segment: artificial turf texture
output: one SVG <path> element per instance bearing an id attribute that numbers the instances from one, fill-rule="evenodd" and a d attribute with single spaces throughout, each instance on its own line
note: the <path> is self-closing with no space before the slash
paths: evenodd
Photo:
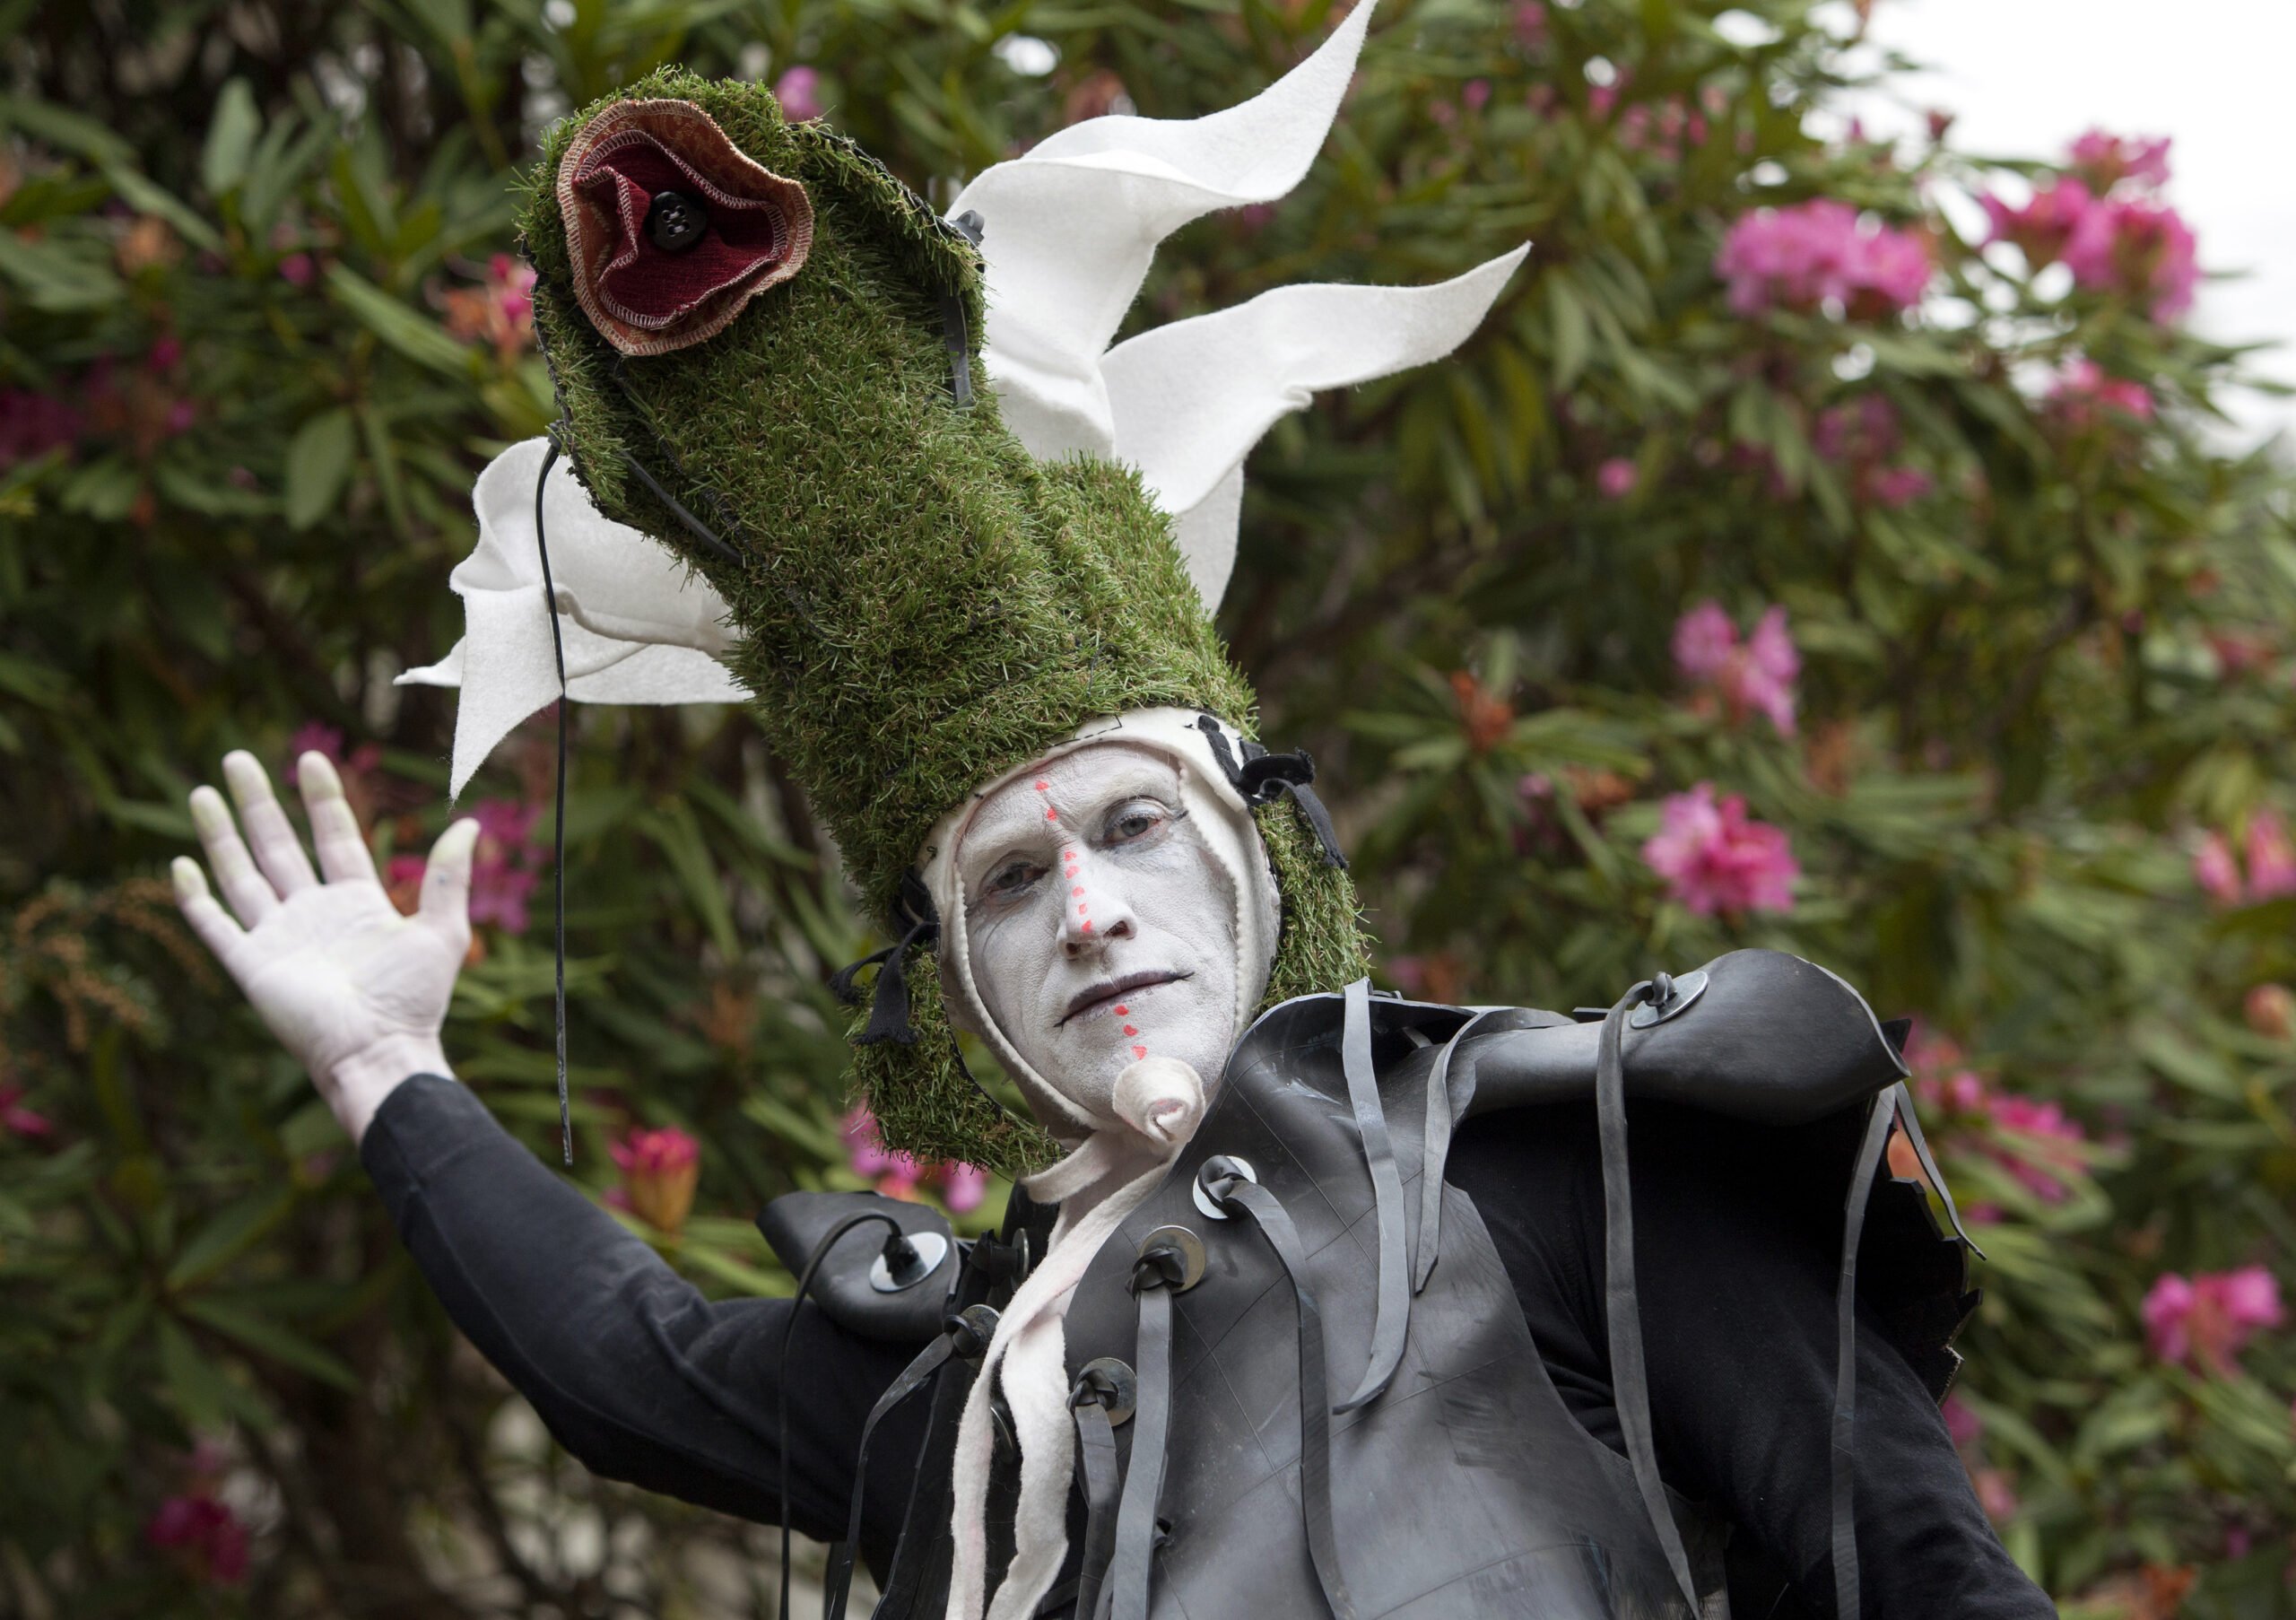
<path id="1" fill-rule="evenodd" d="M 746 636 L 727 658 L 770 742 L 812 797 L 874 914 L 894 936 L 897 893 L 935 823 L 978 785 L 1028 762 L 1094 719 L 1148 706 L 1193 707 L 1253 731 L 1251 688 L 1228 660 L 1161 514 L 1127 468 L 1080 459 L 1039 464 L 1004 427 L 976 353 L 970 407 L 953 402 L 941 308 L 947 294 L 961 297 L 977 348 L 982 320 L 979 251 L 855 145 L 819 123 L 787 124 L 767 89 L 664 69 L 555 127 L 548 136 L 523 220 L 539 337 L 560 395 L 561 445 L 603 513 L 661 539 L 720 592 Z M 606 104 L 626 98 L 678 98 L 701 106 L 744 153 L 805 187 L 816 214 L 811 256 L 793 279 L 758 296 L 721 334 L 666 355 L 625 359 L 590 326 L 576 301 L 554 179 L 568 141 Z M 914 1044 L 856 1047 L 853 1078 L 891 1146 L 926 1159 L 962 1159 L 1013 1176 L 1043 1166 L 1058 1150 L 1046 1133 L 1001 1110 L 964 1072 L 934 972 L 909 972 Z M 1341 986 L 1367 970 L 1353 890 L 1344 871 L 1323 865 L 1311 830 L 1287 797 L 1258 813 L 1283 897 L 1284 925 L 1266 1003 Z M 624 466 L 626 453 L 742 555 L 731 563 L 704 546 Z"/>

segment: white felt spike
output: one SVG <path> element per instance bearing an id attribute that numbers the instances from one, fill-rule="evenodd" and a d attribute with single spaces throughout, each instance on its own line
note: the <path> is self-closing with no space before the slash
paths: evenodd
<path id="1" fill-rule="evenodd" d="M 1352 76 L 1374 4 L 1362 0 L 1317 50 L 1258 96 L 1231 109 L 1187 121 L 1112 115 L 1058 131 L 1020 158 L 995 165 L 971 181 L 951 205 L 951 216 L 975 211 L 983 221 L 988 308 L 984 357 L 1008 426 L 1039 459 L 1076 453 L 1106 457 L 1118 449 L 1099 361 L 1145 278 L 1156 245 L 1179 226 L 1217 209 L 1273 200 L 1295 187 L 1320 147 Z"/>
<path id="2" fill-rule="evenodd" d="M 552 469 L 544 494 L 544 512 L 570 698 L 591 702 L 671 704 L 743 701 L 743 688 L 714 656 L 733 644 L 724 601 L 665 548 L 639 531 L 604 518 L 563 463 Z M 516 726 L 558 698 L 559 690 L 535 527 L 535 486 L 548 445 L 540 438 L 512 446 L 483 470 L 473 494 L 481 532 L 477 546 L 448 578 L 465 603 L 466 634 L 439 664 L 403 673 L 396 684 L 461 686 L 449 792 L 457 795 L 496 745 Z"/>
<path id="3" fill-rule="evenodd" d="M 1415 289 L 1322 283 L 1281 287 L 1230 309 L 1162 326 L 1117 345 L 1100 362 L 1114 426 L 1115 456 L 1138 467 L 1150 494 L 1178 520 L 1179 544 L 1207 610 L 1216 609 L 1233 564 L 1244 457 L 1276 420 L 1306 405 L 1315 392 L 1358 384 L 1431 361 L 1450 353 L 1474 331 L 1529 249 L 1526 244 L 1447 282 Z"/>

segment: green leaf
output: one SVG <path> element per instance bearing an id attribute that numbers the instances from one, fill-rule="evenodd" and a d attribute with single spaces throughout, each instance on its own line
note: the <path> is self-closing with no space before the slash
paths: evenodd
<path id="1" fill-rule="evenodd" d="M 284 500 L 286 520 L 294 530 L 303 531 L 334 511 L 350 475 L 356 445 L 355 423 L 350 408 L 339 407 L 314 416 L 298 430 L 286 452 Z"/>
<path id="2" fill-rule="evenodd" d="M 182 1312 L 257 1354 L 345 1390 L 354 1390 L 360 1387 L 355 1373 L 340 1358 L 281 1324 L 241 1305 L 210 1297 L 196 1297 L 181 1302 Z"/>
<path id="3" fill-rule="evenodd" d="M 239 1199 L 213 1216 L 179 1251 L 166 1275 L 165 1286 L 171 1291 L 179 1291 L 205 1280 L 269 1233 L 293 1207 L 298 1196 L 292 1187 L 283 1187 Z"/>
<path id="4" fill-rule="evenodd" d="M 100 309 L 119 300 L 126 289 L 105 261 L 51 240 L 31 241 L 13 231 L 0 231 L 0 275 L 15 284 L 31 307 L 45 311 L 59 313 Z"/>
<path id="5" fill-rule="evenodd" d="M 361 323 L 386 344 L 410 361 L 443 374 L 466 379 L 474 374 L 474 354 L 434 321 L 419 313 L 342 264 L 335 264 L 327 270 L 327 283 L 338 301 Z"/>
<path id="6" fill-rule="evenodd" d="M 248 81 L 236 76 L 225 83 L 218 94 L 201 161 L 201 176 L 206 190 L 213 196 L 221 197 L 236 189 L 247 171 L 249 159 L 263 124 Z"/>

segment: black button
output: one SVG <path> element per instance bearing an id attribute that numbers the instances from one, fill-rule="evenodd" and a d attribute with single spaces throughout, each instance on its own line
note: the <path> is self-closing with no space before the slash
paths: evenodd
<path id="1" fill-rule="evenodd" d="M 696 245 L 708 231 L 709 216 L 701 205 L 683 194 L 667 190 L 653 196 L 647 220 L 649 238 L 657 247 L 669 253 L 683 253 Z"/>

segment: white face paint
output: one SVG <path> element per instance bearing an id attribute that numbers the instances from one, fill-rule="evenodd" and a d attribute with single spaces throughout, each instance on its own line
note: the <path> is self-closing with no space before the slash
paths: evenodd
<path id="1" fill-rule="evenodd" d="M 1114 741 L 1078 748 L 1005 783 L 978 805 L 954 853 L 965 915 L 965 955 L 982 1007 L 1013 1053 L 1072 1104 L 1100 1120 L 1111 1119 L 1116 1076 L 1142 1057 L 1176 1058 L 1214 1082 L 1238 1034 L 1240 964 L 1236 883 L 1186 805 L 1178 762 L 1155 749 Z"/>

